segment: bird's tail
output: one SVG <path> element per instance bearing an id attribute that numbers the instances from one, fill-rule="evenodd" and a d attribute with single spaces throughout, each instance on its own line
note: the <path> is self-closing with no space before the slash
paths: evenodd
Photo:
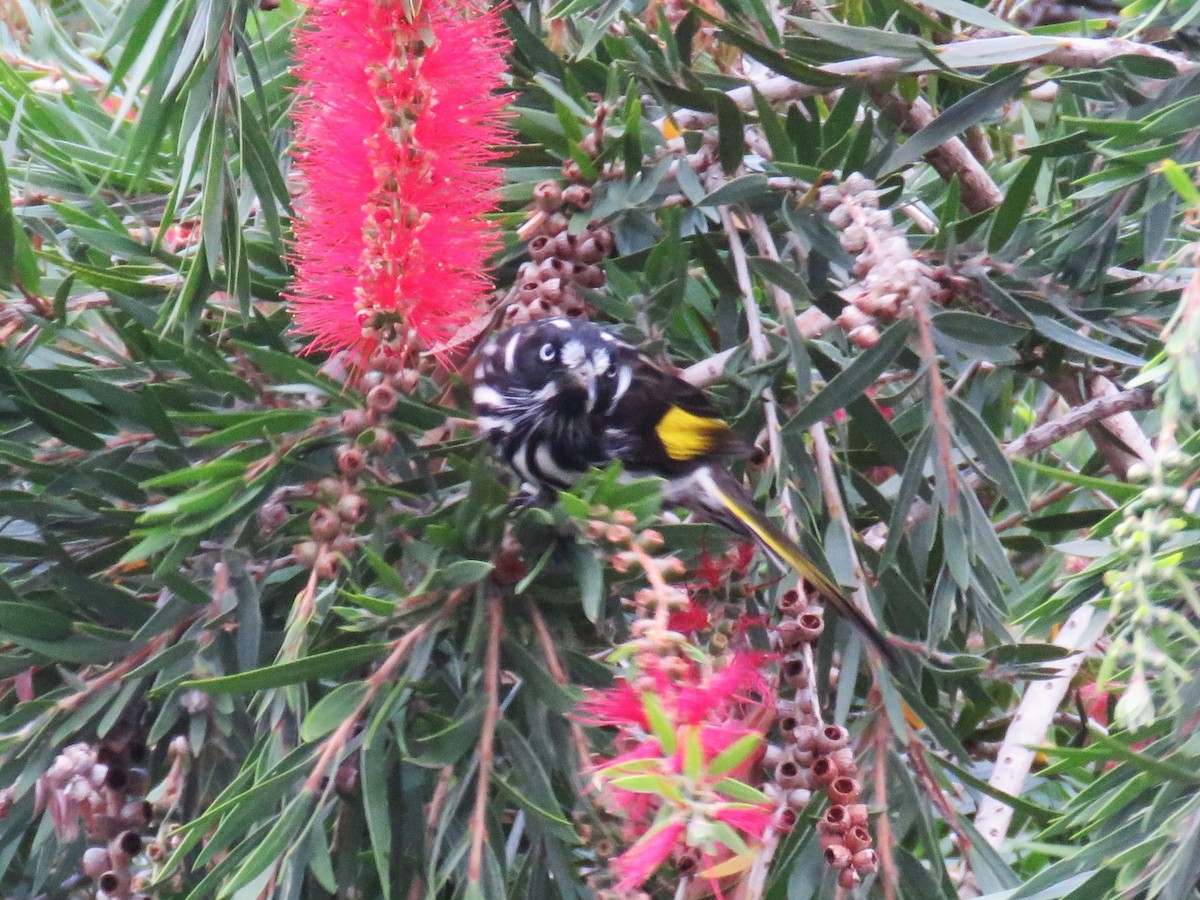
<path id="1" fill-rule="evenodd" d="M 702 489 L 710 505 L 704 511 L 731 530 L 750 535 L 784 568 L 791 568 L 821 594 L 829 606 L 845 619 L 892 665 L 899 664 L 896 650 L 877 627 L 859 608 L 848 594 L 819 568 L 814 561 L 749 499 L 740 485 L 728 473 L 705 467 L 694 472 L 690 480 Z"/>

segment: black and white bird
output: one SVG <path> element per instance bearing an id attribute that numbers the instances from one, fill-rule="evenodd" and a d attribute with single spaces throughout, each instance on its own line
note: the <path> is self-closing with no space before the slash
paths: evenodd
<path id="1" fill-rule="evenodd" d="M 741 535 L 754 538 L 780 565 L 801 575 L 889 661 L 895 661 L 895 649 L 839 586 L 758 509 L 726 465 L 747 456 L 751 448 L 722 420 L 705 392 L 663 369 L 605 328 L 586 321 L 552 317 L 521 325 L 494 336 L 481 351 L 474 372 L 473 399 L 479 427 L 507 464 L 526 482 L 544 491 L 569 488 L 587 471 L 618 459 L 633 477 L 661 476 L 665 481 L 664 500 L 667 505 L 684 507 Z"/>

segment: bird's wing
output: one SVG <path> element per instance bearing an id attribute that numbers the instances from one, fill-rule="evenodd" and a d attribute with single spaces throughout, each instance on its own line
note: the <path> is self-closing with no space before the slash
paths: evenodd
<path id="1" fill-rule="evenodd" d="M 605 442 L 611 458 L 620 458 L 629 471 L 673 477 L 687 473 L 704 464 L 744 457 L 748 454 L 749 445 L 737 435 L 720 416 L 705 393 L 682 379 L 664 371 L 642 357 L 636 361 L 630 386 L 611 413 L 605 416 Z"/>

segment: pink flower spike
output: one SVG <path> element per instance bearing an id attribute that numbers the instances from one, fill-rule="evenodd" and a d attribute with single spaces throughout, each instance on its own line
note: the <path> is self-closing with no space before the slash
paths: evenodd
<path id="1" fill-rule="evenodd" d="M 714 818 L 730 826 L 743 834 L 756 840 L 760 840 L 770 824 L 774 814 L 773 808 L 766 806 L 749 806 L 740 804 L 735 806 L 722 807 L 714 814 Z"/>
<path id="2" fill-rule="evenodd" d="M 312 336 L 311 351 L 349 351 L 352 367 L 361 367 L 381 342 L 409 350 L 414 343 L 430 348 L 476 315 L 488 285 L 485 264 L 498 245 L 498 234 L 485 217 L 497 208 L 502 172 L 495 164 L 502 135 L 504 55 L 507 49 L 495 11 L 480 14 L 469 0 L 437 0 L 416 4 L 398 0 L 311 0 L 305 26 L 295 34 L 300 98 L 295 113 L 297 136 L 296 166 L 305 184 L 297 203 L 293 256 L 297 275 L 289 297 L 298 329 Z"/>
<path id="3" fill-rule="evenodd" d="M 612 862 L 612 871 L 620 877 L 616 887 L 619 891 L 628 891 L 641 886 L 668 857 L 685 830 L 684 822 L 671 820 L 650 830 Z"/>

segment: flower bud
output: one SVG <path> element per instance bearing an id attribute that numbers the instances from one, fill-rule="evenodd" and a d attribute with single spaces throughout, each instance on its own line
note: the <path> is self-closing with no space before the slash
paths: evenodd
<path id="1" fill-rule="evenodd" d="M 823 616 L 812 611 L 808 611 L 799 616 L 796 621 L 799 627 L 798 633 L 802 641 L 806 643 L 811 643 L 819 639 L 823 631 L 824 625 Z"/>
<path id="2" fill-rule="evenodd" d="M 849 747 L 845 747 L 828 754 L 831 759 L 837 766 L 840 773 L 849 776 L 854 776 L 857 772 L 857 765 L 855 761 L 853 750 Z"/>
<path id="3" fill-rule="evenodd" d="M 540 263 L 553 255 L 555 246 L 552 237 L 545 235 L 538 235 L 529 242 L 528 251 L 531 259 L 536 263 Z M 531 274 L 525 277 L 532 277 Z"/>
<path id="4" fill-rule="evenodd" d="M 844 834 L 848 827 L 848 816 L 846 807 L 839 805 L 834 805 L 829 807 L 819 821 L 817 826 L 819 831 L 829 834 Z"/>
<path id="5" fill-rule="evenodd" d="M 861 882 L 861 878 L 857 871 L 852 867 L 848 867 L 840 870 L 838 879 L 839 887 L 848 891 L 852 890 L 858 886 Z"/>
<path id="6" fill-rule="evenodd" d="M 364 452 L 358 447 L 347 445 L 338 448 L 335 453 L 336 461 L 339 471 L 344 475 L 353 477 L 362 473 L 366 467 L 366 460 Z"/>
<path id="7" fill-rule="evenodd" d="M 865 804 L 859 803 L 852 803 L 846 807 L 847 811 L 847 818 L 850 825 L 864 828 L 867 827 L 869 820 L 868 808 Z"/>
<path id="8" fill-rule="evenodd" d="M 378 385 L 368 392 L 367 399 L 368 408 L 376 412 L 384 414 L 392 412 L 397 404 L 399 397 L 398 393 L 392 385 L 386 383 Z"/>
<path id="9" fill-rule="evenodd" d="M 141 836 L 135 831 L 131 829 L 120 832 L 108 845 L 108 854 L 116 866 L 127 865 L 129 859 L 138 854 L 141 850 L 143 845 Z"/>
<path id="10" fill-rule="evenodd" d="M 607 257 L 600 244 L 594 236 L 586 236 L 578 245 L 576 253 L 576 259 L 583 264 L 595 264 L 600 262 Z"/>
<path id="11" fill-rule="evenodd" d="M 311 568 L 316 562 L 319 550 L 318 546 L 315 542 L 310 540 L 301 542 L 296 544 L 293 549 L 293 554 L 296 558 L 298 564 L 305 567 Z"/>
<path id="12" fill-rule="evenodd" d="M 563 261 L 569 261 L 574 259 L 575 254 L 578 241 L 577 237 L 564 230 L 556 236 L 554 240 L 554 246 L 555 256 Z"/>
<path id="13" fill-rule="evenodd" d="M 871 874 L 877 871 L 878 863 L 877 853 L 872 849 L 866 848 L 853 853 L 851 860 L 851 865 L 856 872 L 861 875 Z"/>
<path id="14" fill-rule="evenodd" d="M 782 674 L 786 683 L 794 687 L 801 688 L 807 687 L 810 681 L 808 670 L 802 657 L 789 659 L 782 665 Z"/>
<path id="15" fill-rule="evenodd" d="M 562 195 L 563 201 L 582 210 L 590 207 L 592 202 L 592 192 L 590 188 L 582 184 L 572 184 L 562 191 Z"/>
<path id="16" fill-rule="evenodd" d="M 365 498 L 356 493 L 348 493 L 339 500 L 337 506 L 337 516 L 343 521 L 353 524 L 357 524 L 365 518 L 369 505 Z"/>
<path id="17" fill-rule="evenodd" d="M 310 517 L 310 528 L 316 541 L 323 543 L 329 542 L 341 532 L 342 522 L 337 513 L 327 507 L 318 507 Z"/>
<path id="18" fill-rule="evenodd" d="M 807 778 L 805 774 L 796 763 L 788 759 L 780 763 L 775 769 L 774 775 L 775 781 L 785 788 L 790 789 L 807 787 Z"/>
<path id="19" fill-rule="evenodd" d="M 369 426 L 369 421 L 366 413 L 360 409 L 354 408 L 343 411 L 339 418 L 339 430 L 344 434 L 351 437 L 356 436 Z"/>

